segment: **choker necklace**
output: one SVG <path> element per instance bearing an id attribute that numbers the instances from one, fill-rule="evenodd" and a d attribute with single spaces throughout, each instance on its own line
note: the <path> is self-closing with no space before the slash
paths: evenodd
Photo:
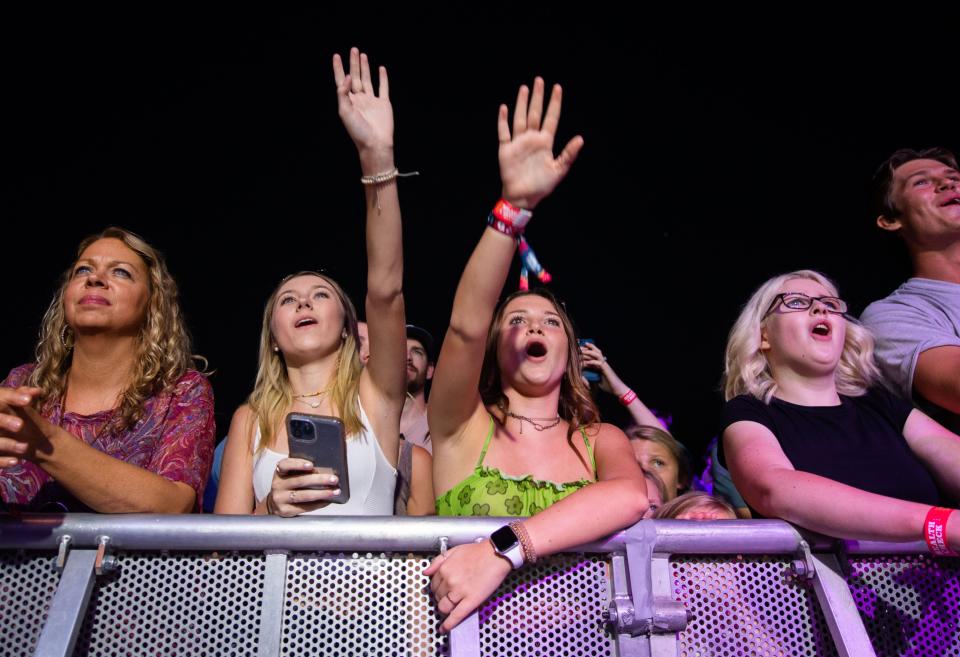
<path id="1" fill-rule="evenodd" d="M 522 435 L 523 427 L 523 422 L 527 422 L 531 424 L 534 429 L 541 432 L 552 428 L 558 425 L 561 419 L 559 414 L 554 418 L 531 418 L 508 411 L 504 413 L 509 417 L 516 419 L 520 421 L 520 432 Z M 536 420 L 542 420 L 550 423 L 546 424 L 541 424 Z"/>
<path id="2" fill-rule="evenodd" d="M 329 391 L 325 389 L 313 393 L 292 395 L 296 401 L 300 401 L 305 404 L 315 409 L 321 405 L 322 401 L 320 398 L 315 402 L 309 401 L 305 398 L 316 397 L 320 397 Z"/>

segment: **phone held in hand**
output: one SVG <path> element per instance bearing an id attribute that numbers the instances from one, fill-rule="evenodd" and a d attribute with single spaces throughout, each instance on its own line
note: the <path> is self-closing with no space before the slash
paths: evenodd
<path id="1" fill-rule="evenodd" d="M 330 502 L 343 504 L 349 500 L 350 494 L 345 431 L 342 421 L 336 417 L 296 413 L 291 413 L 286 416 L 286 424 L 290 457 L 304 459 L 312 462 L 319 473 L 336 475 L 339 479 L 337 486 L 341 491 L 340 495 L 328 499 Z"/>
<path id="2" fill-rule="evenodd" d="M 600 373 L 593 369 L 583 368 L 582 371 L 583 376 L 589 383 L 596 383 L 600 381 L 602 377 Z M 582 347 L 585 344 L 593 344 L 594 340 L 590 338 L 582 338 L 578 340 L 578 345 Z"/>

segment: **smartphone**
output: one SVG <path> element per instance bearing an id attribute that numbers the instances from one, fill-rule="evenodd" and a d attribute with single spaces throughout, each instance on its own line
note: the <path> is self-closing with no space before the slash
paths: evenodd
<path id="1" fill-rule="evenodd" d="M 600 381 L 602 377 L 600 373 L 593 369 L 583 368 L 582 371 L 583 376 L 589 383 L 596 383 Z M 594 340 L 590 338 L 578 339 L 578 345 L 582 346 L 585 344 L 593 344 Z"/>
<path id="2" fill-rule="evenodd" d="M 290 457 L 304 459 L 310 461 L 320 473 L 337 475 L 339 481 L 340 495 L 331 498 L 327 501 L 343 504 L 349 500 L 350 494 L 345 433 L 342 421 L 336 417 L 296 413 L 291 413 L 286 416 L 286 424 Z"/>

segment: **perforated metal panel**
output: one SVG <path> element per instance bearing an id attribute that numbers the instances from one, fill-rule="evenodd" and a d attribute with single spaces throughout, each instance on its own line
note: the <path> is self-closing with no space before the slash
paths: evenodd
<path id="1" fill-rule="evenodd" d="M 431 563 L 429 558 L 411 555 L 397 556 L 362 554 L 295 554 L 288 561 L 281 655 L 316 655 L 361 657 L 418 656 L 447 654 L 447 638 L 438 633 L 440 622 L 429 590 L 429 580 L 421 572 Z"/>
<path id="2" fill-rule="evenodd" d="M 480 611 L 481 653 L 484 657 L 535 656 L 564 657 L 609 657 L 614 654 L 615 642 L 601 620 L 601 612 L 609 602 L 609 566 L 602 555 L 558 555 L 524 567 L 510 575 Z"/>
<path id="3" fill-rule="evenodd" d="M 807 583 L 796 580 L 792 575 L 789 562 L 761 556 L 733 557 L 678 556 L 670 560 L 674 599 L 682 602 L 694 615 L 686 630 L 679 634 L 680 654 L 686 657 L 710 657 L 755 655 L 759 657 L 775 657 L 816 655 L 833 656 L 837 653 L 814 593 Z"/>
<path id="4" fill-rule="evenodd" d="M 238 554 L 218 555 L 135 553 L 122 553 L 118 555 L 119 571 L 98 578 L 74 654 L 78 656 L 113 657 L 120 655 L 165 655 L 256 656 L 265 563 L 263 555 Z"/>
<path id="5" fill-rule="evenodd" d="M 28 554 L 5 552 L 0 554 L 0 629 L 0 654 L 12 657 L 27 657 L 32 655 L 49 611 L 50 604 L 61 576 L 55 565 L 55 554 L 39 553 L 35 552 Z"/>
<path id="6" fill-rule="evenodd" d="M 960 559 L 934 559 L 925 555 L 856 557 L 850 561 L 851 571 L 846 579 L 877 654 L 883 656 L 912 656 L 930 655 L 960 657 L 960 634 L 958 630 L 958 617 L 960 613 Z"/>

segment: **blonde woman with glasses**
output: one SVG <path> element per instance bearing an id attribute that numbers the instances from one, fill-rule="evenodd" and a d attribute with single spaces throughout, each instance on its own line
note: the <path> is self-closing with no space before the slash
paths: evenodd
<path id="1" fill-rule="evenodd" d="M 840 538 L 903 542 L 925 538 L 935 555 L 960 549 L 960 520 L 953 509 L 960 494 L 960 438 L 883 388 L 873 357 L 873 339 L 868 331 L 846 314 L 848 309 L 833 283 L 817 271 L 803 270 L 771 278 L 755 292 L 742 311 L 729 336 L 724 379 L 725 404 L 720 456 L 756 517 L 778 517 L 805 528 Z"/>

